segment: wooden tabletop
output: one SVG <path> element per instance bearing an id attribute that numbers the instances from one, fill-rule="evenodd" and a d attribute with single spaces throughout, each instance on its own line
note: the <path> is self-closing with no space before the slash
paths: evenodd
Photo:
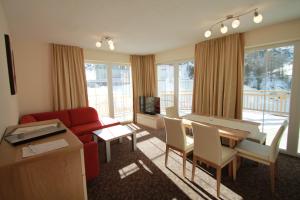
<path id="1" fill-rule="evenodd" d="M 126 125 L 118 125 L 114 126 L 98 130 L 92 132 L 96 135 L 101 139 L 105 141 L 110 141 L 129 135 L 131 135 L 136 132 L 128 126 Z"/>
<path id="2" fill-rule="evenodd" d="M 47 156 L 57 155 L 57 153 L 61 153 L 71 151 L 75 149 L 79 149 L 83 146 L 79 139 L 64 126 L 59 120 L 55 119 L 56 120 L 50 120 L 30 123 L 12 126 L 8 127 L 5 132 L 4 136 L 9 133 L 13 131 L 17 128 L 48 124 L 59 123 L 59 126 L 65 127 L 67 130 L 66 132 L 36 140 L 31 142 L 14 146 L 14 145 L 9 144 L 4 138 L 0 145 L 0 168 L 3 166 L 11 165 L 15 163 L 28 162 L 38 159 L 42 158 L 43 159 Z M 43 153 L 33 156 L 25 158 L 22 157 L 22 148 L 29 145 L 29 144 L 34 145 L 52 141 L 64 138 L 69 145 L 66 147 L 59 149 Z"/>
<path id="3" fill-rule="evenodd" d="M 249 134 L 249 133 L 250 132 L 246 131 L 235 129 L 230 128 L 216 125 L 211 124 L 202 122 L 193 121 L 185 119 L 182 119 L 182 122 L 185 127 L 191 128 L 192 126 L 191 122 L 195 122 L 202 125 L 207 126 L 216 127 L 218 130 L 221 137 L 227 138 L 232 140 L 239 141 L 246 138 Z"/>

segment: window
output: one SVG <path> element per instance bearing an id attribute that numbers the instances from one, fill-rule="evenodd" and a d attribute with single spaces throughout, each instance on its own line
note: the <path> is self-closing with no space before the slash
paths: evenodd
<path id="1" fill-rule="evenodd" d="M 108 91 L 107 70 L 107 65 L 103 64 L 94 64 L 88 63 L 86 64 L 85 65 L 86 72 L 87 86 L 88 94 L 89 106 L 90 106 L 96 109 L 99 115 L 100 116 L 107 117 L 109 116 Z"/>
<path id="2" fill-rule="evenodd" d="M 112 81 L 113 91 L 114 113 L 114 117 L 121 121 L 132 121 L 133 113 L 133 104 L 132 106 L 133 100 L 132 89 L 131 72 L 130 67 L 125 65 L 113 65 L 112 68 Z"/>
<path id="3" fill-rule="evenodd" d="M 180 117 L 182 115 L 190 114 L 192 109 L 192 99 L 193 89 L 194 69 L 194 63 L 191 61 L 187 61 L 189 62 L 184 62 L 179 64 L 179 90 L 178 95 L 179 99 L 178 100 L 179 102 L 178 107 Z"/>
<path id="4" fill-rule="evenodd" d="M 158 95 L 160 98 L 161 113 L 164 114 L 165 114 L 165 108 L 167 107 L 174 106 L 174 66 L 168 64 L 164 64 L 162 65 L 158 65 L 157 67 L 158 85 L 157 83 L 158 91 Z"/>
<path id="5" fill-rule="evenodd" d="M 260 49 L 258 50 L 246 52 L 245 57 L 244 87 L 243 102 L 243 119 L 261 123 L 261 131 L 267 134 L 267 139 L 266 144 L 270 145 L 276 133 L 283 121 L 289 118 L 292 79 L 294 52 L 294 46 L 280 46 L 282 47 Z M 280 147 L 282 149 L 287 149 L 287 134 L 288 130 L 286 130 L 281 140 Z"/>
<path id="6" fill-rule="evenodd" d="M 157 65 L 158 89 L 158 96 L 160 97 L 161 109 L 161 113 L 165 115 L 165 108 L 167 107 L 174 106 L 178 107 L 178 111 L 180 116 L 191 113 L 192 105 L 193 80 L 194 74 L 194 65 L 193 61 L 185 61 L 183 62 L 179 62 L 172 64 L 161 64 Z"/>
<path id="7" fill-rule="evenodd" d="M 129 65 L 104 64 L 90 63 L 86 63 L 85 65 L 87 82 L 88 92 L 89 106 L 94 107 L 97 111 L 99 116 L 103 117 L 108 116 L 113 117 L 123 122 L 126 121 L 131 121 L 133 116 L 132 95 L 131 69 Z"/>

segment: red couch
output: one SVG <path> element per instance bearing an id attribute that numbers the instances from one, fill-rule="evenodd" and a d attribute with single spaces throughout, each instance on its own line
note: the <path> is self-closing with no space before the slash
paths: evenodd
<path id="1" fill-rule="evenodd" d="M 65 126 L 69 128 L 82 142 L 84 145 L 84 151 L 85 163 L 86 175 L 87 181 L 99 175 L 99 165 L 98 148 L 98 144 L 92 140 L 92 131 L 120 124 L 121 123 L 114 119 L 106 117 L 99 119 L 97 112 L 94 108 L 88 107 L 80 108 L 60 111 L 39 113 L 31 114 L 22 116 L 20 120 L 20 124 L 53 119 L 58 119 L 63 122 Z"/>

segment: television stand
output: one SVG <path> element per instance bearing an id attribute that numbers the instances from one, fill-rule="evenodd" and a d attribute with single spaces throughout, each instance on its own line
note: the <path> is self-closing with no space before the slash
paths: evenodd
<path id="1" fill-rule="evenodd" d="M 163 119 L 160 114 L 153 115 L 141 113 L 137 113 L 137 123 L 153 129 L 159 129 L 164 128 L 164 124 Z"/>

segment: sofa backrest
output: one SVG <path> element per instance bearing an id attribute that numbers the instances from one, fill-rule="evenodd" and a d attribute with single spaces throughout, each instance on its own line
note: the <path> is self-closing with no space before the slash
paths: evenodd
<path id="1" fill-rule="evenodd" d="M 21 116 L 20 123 L 28 123 L 36 121 L 41 121 L 54 119 L 58 119 L 63 122 L 65 126 L 69 128 L 71 127 L 80 125 L 99 121 L 98 115 L 96 110 L 93 108 L 89 107 L 85 107 L 83 108 L 79 108 L 60 111 L 50 112 L 38 113 Z"/>
<path id="2" fill-rule="evenodd" d="M 68 110 L 72 126 L 76 126 L 89 123 L 100 121 L 99 120 L 97 112 L 94 108 L 88 107 L 83 107 L 85 108 L 80 108 Z"/>
<path id="3" fill-rule="evenodd" d="M 70 127 L 72 126 L 69 114 L 67 110 L 62 110 L 64 111 L 47 112 L 41 113 L 31 114 L 37 121 L 41 121 L 54 119 L 58 119 L 63 122 L 64 125 L 68 127 Z"/>

